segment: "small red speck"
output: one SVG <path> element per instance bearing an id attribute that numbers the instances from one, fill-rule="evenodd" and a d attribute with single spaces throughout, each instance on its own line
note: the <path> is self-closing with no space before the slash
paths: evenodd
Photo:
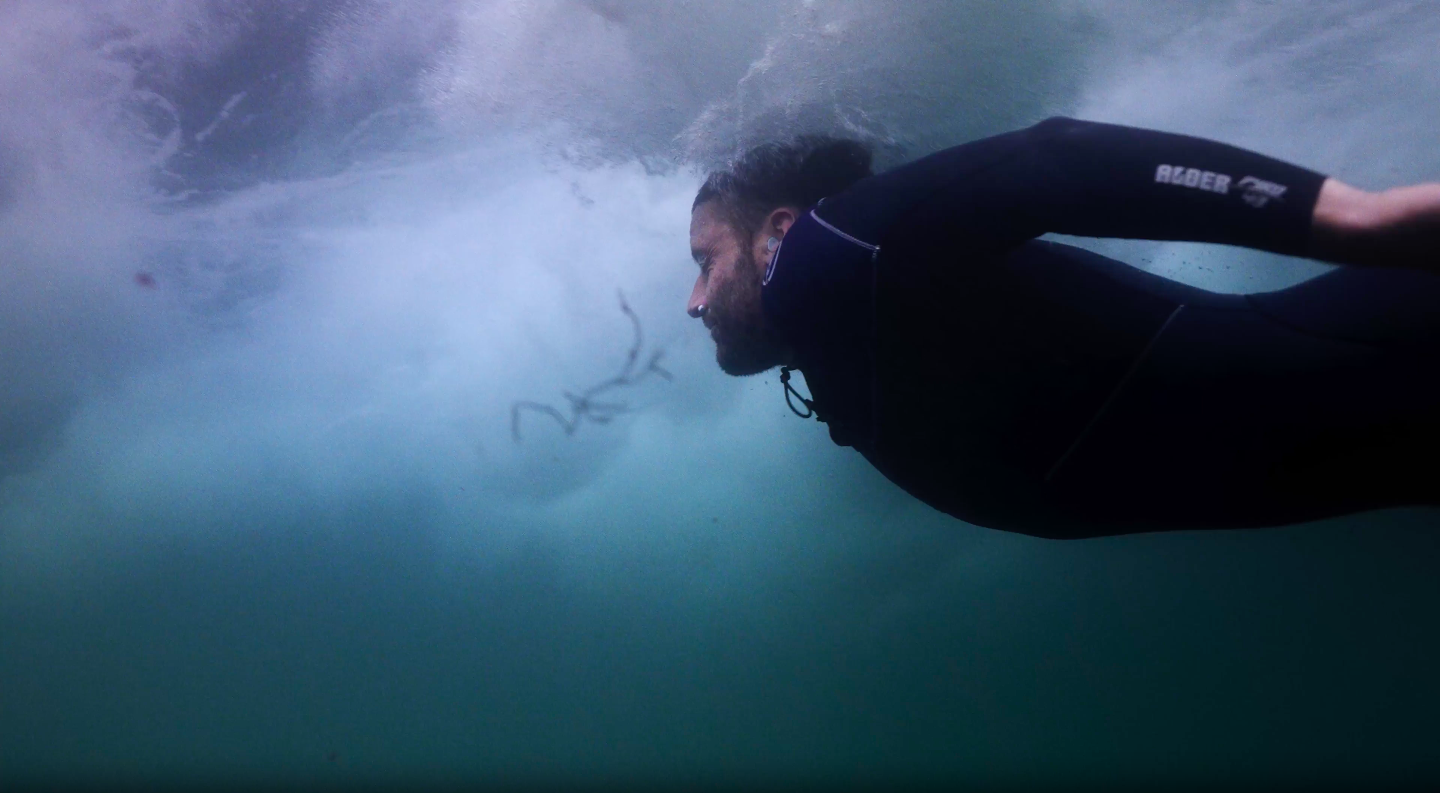
<path id="1" fill-rule="evenodd" d="M 134 278 L 136 284 L 146 288 L 154 288 L 156 285 L 156 281 L 153 275 L 147 272 L 137 272 Z"/>

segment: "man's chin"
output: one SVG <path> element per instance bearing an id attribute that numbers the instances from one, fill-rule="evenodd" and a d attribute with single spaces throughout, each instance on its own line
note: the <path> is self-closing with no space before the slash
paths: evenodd
<path id="1" fill-rule="evenodd" d="M 723 346 L 717 346 L 716 359 L 720 369 L 725 373 L 732 376 L 749 376 L 761 373 L 775 366 L 776 364 L 763 360 L 763 356 L 736 354 L 736 352 Z"/>

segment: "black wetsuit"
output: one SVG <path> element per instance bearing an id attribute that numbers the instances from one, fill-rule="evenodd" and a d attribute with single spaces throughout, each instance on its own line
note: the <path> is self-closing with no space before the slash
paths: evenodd
<path id="1" fill-rule="evenodd" d="M 891 480 L 937 509 L 977 525 L 1047 537 L 1067 538 L 1174 529 L 1274 526 L 1392 505 L 1440 503 L 1440 277 L 1412 270 L 1344 267 L 1278 292 L 1231 296 L 1192 288 L 1075 247 L 1034 239 L 1044 233 L 1225 243 L 1303 256 L 1323 175 L 1248 151 L 1197 138 L 1056 117 L 1026 129 L 958 146 L 866 179 L 818 204 L 791 227 L 767 268 L 762 295 L 767 318 L 793 346 L 816 412 L 838 445 L 854 447 Z"/>

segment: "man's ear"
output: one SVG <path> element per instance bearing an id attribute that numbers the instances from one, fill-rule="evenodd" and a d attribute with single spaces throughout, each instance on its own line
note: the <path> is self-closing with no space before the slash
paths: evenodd
<path id="1" fill-rule="evenodd" d="M 793 207 L 781 207 L 774 210 L 766 217 L 754 239 L 753 257 L 757 265 L 762 267 L 771 257 L 775 249 L 769 245 L 769 240 L 775 238 L 782 238 L 788 230 L 799 217 L 800 209 Z"/>
<path id="2" fill-rule="evenodd" d="M 776 236 L 783 236 L 798 218 L 800 210 L 793 207 L 781 207 L 772 211 L 767 219 L 765 227 L 767 233 Z"/>

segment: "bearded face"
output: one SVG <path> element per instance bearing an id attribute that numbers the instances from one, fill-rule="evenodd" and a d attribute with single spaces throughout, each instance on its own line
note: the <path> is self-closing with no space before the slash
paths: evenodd
<path id="1" fill-rule="evenodd" d="M 717 363 L 725 373 L 737 376 L 758 374 L 784 362 L 785 348 L 766 321 L 761 302 L 762 278 L 766 262 L 759 254 L 764 248 L 744 239 L 717 210 L 714 202 L 706 202 L 692 211 L 691 236 L 692 253 L 701 269 L 689 302 L 690 314 L 703 320 L 717 346 Z"/>

